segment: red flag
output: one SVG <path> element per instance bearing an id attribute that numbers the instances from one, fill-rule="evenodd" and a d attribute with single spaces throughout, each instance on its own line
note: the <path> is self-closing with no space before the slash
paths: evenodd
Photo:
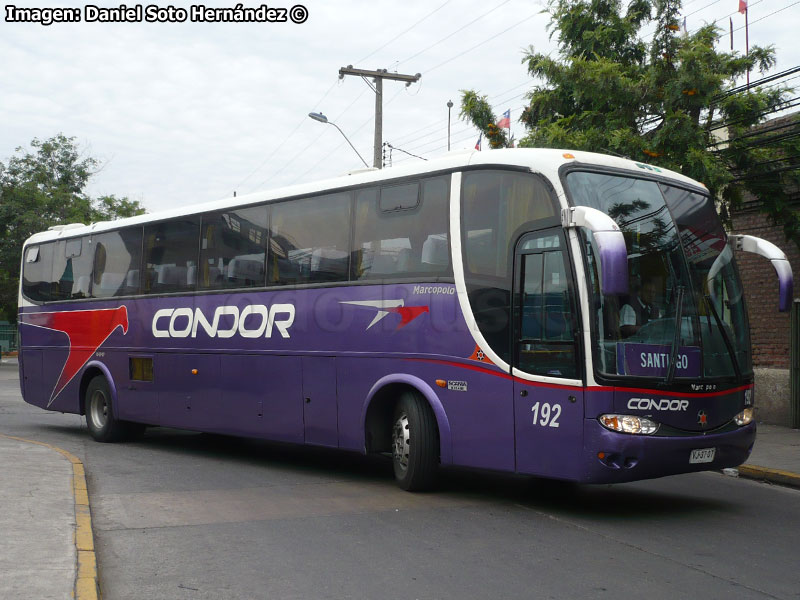
<path id="1" fill-rule="evenodd" d="M 739 0 L 739 9 L 738 9 L 740 13 L 745 14 L 747 11 L 747 0 Z"/>
<path id="2" fill-rule="evenodd" d="M 510 108 L 504 112 L 502 118 L 495 124 L 499 128 L 510 128 Z"/>

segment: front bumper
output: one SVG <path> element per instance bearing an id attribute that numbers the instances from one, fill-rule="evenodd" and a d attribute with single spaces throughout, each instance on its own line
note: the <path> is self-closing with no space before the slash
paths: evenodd
<path id="1" fill-rule="evenodd" d="M 752 450 L 756 435 L 756 424 L 752 423 L 729 432 L 714 434 L 699 434 L 694 436 L 668 437 L 624 434 L 606 430 L 596 419 L 586 419 L 584 423 L 584 463 L 578 481 L 585 483 L 617 483 L 691 472 L 714 470 L 737 466 L 746 461 Z M 715 448 L 714 461 L 706 463 L 690 464 L 689 459 L 691 450 Z"/>

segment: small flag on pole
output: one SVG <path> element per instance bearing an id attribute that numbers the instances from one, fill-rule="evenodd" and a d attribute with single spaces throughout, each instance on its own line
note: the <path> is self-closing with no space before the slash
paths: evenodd
<path id="1" fill-rule="evenodd" d="M 481 146 L 482 132 L 479 136 L 479 138 L 475 145 L 475 150 L 481 150 Z"/>
<path id="2" fill-rule="evenodd" d="M 498 128 L 510 128 L 510 108 L 504 112 L 502 117 L 496 124 Z"/>
<path id="3" fill-rule="evenodd" d="M 742 14 L 745 14 L 747 11 L 747 0 L 739 0 L 739 7 L 738 11 Z"/>

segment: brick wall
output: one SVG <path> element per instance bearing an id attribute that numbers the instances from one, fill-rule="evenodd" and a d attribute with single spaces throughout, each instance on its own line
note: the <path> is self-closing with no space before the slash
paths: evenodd
<path id="1" fill-rule="evenodd" d="M 750 324 L 754 367 L 789 369 L 790 337 L 790 322 L 789 313 L 778 313 L 778 282 L 776 273 L 767 259 L 750 253 L 737 252 L 736 257 L 743 283 Z M 800 252 L 794 243 L 785 240 L 781 226 L 772 225 L 767 217 L 759 212 L 756 202 L 746 204 L 732 216 L 732 233 L 755 235 L 772 242 L 785 252 L 791 264 L 796 281 L 795 291 L 800 293 Z"/>

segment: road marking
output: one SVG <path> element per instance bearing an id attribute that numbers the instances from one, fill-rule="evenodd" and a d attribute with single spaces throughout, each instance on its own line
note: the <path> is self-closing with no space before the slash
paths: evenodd
<path id="1" fill-rule="evenodd" d="M 99 600 L 99 583 L 96 564 L 96 558 L 93 541 L 91 514 L 85 476 L 85 470 L 83 464 L 78 457 L 67 451 L 47 443 L 0 433 L 3 438 L 39 445 L 58 452 L 72 463 L 73 473 L 73 484 L 72 489 L 75 508 L 75 519 L 76 523 L 75 538 L 77 561 L 74 589 L 74 599 L 79 600 Z"/>

